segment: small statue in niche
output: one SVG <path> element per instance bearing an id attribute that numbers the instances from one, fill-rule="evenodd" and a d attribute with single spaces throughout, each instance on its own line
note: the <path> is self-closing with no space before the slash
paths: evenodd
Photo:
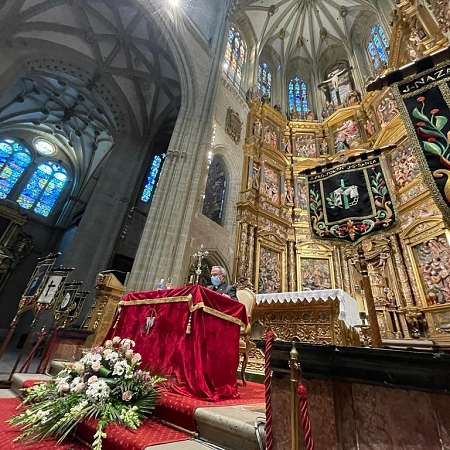
<path id="1" fill-rule="evenodd" d="M 364 127 L 370 137 L 371 136 L 375 133 L 375 126 L 374 122 L 370 119 L 367 119 L 365 124 Z"/>
<path id="2" fill-rule="evenodd" d="M 289 137 L 283 136 L 281 144 L 281 150 L 283 151 L 288 155 L 292 155 L 292 151 Z"/>
<path id="3" fill-rule="evenodd" d="M 274 109 L 280 113 L 282 112 L 281 106 L 280 104 L 276 104 L 274 107 Z"/>
<path id="4" fill-rule="evenodd" d="M 320 146 L 319 150 L 320 156 L 323 156 L 328 155 L 329 150 L 328 149 L 328 142 L 326 138 L 323 138 L 320 144 Z"/>
<path id="5" fill-rule="evenodd" d="M 287 203 L 293 203 L 294 199 L 294 190 L 292 186 L 288 183 L 285 180 L 285 199 Z"/>
<path id="6" fill-rule="evenodd" d="M 326 101 L 325 105 L 322 111 L 322 117 L 325 118 L 329 116 L 335 112 L 336 110 L 336 108 L 333 102 L 331 101 Z"/>
<path id="7" fill-rule="evenodd" d="M 276 131 L 272 131 L 271 137 L 271 141 L 270 144 L 273 148 L 277 148 L 277 136 Z"/>
<path id="8" fill-rule="evenodd" d="M 253 134 L 259 137 L 261 137 L 262 127 L 262 125 L 259 119 L 257 117 L 253 125 Z"/>
<path id="9" fill-rule="evenodd" d="M 360 96 L 358 92 L 354 90 L 350 91 L 349 92 L 347 98 L 347 102 L 346 102 L 348 106 L 352 106 L 358 104 L 360 101 Z"/>
<path id="10" fill-rule="evenodd" d="M 310 110 L 308 110 L 305 115 L 305 120 L 309 121 L 313 121 L 314 119 L 314 113 Z"/>
<path id="11" fill-rule="evenodd" d="M 270 146 L 272 142 L 272 134 L 268 126 L 265 127 L 264 139 L 264 143 Z"/>

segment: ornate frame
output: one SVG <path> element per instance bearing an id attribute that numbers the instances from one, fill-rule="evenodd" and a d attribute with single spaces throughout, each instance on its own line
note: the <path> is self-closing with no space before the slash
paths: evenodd
<path id="1" fill-rule="evenodd" d="M 227 113 L 225 125 L 225 130 L 226 134 L 230 136 L 235 143 L 235 145 L 239 143 L 241 139 L 242 129 L 243 124 L 240 118 L 239 114 L 230 107 L 227 109 Z"/>
<path id="2" fill-rule="evenodd" d="M 306 290 L 315 290 L 313 289 L 304 289 L 304 286 L 302 274 L 302 268 L 304 268 L 307 262 L 311 262 L 316 261 L 322 264 L 326 263 L 328 273 L 330 281 L 330 287 L 325 289 L 334 289 L 335 287 L 334 265 L 332 253 L 333 253 L 332 249 L 327 246 L 313 242 L 308 243 L 302 243 L 301 245 L 297 245 L 297 285 L 299 291 Z"/>
<path id="3" fill-rule="evenodd" d="M 262 233 L 257 240 L 256 253 L 255 276 L 254 278 L 255 282 L 255 289 L 258 294 L 260 290 L 260 281 L 261 257 L 261 248 L 278 255 L 280 270 L 280 283 L 279 292 L 284 292 L 286 284 L 286 245 L 277 237 L 271 234 Z M 274 290 L 273 292 L 278 292 L 278 290 Z"/>

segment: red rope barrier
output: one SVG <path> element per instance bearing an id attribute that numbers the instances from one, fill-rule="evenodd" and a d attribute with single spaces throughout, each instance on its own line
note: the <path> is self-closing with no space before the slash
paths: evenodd
<path id="1" fill-rule="evenodd" d="M 270 360 L 271 352 L 275 335 L 273 331 L 269 331 L 267 334 L 265 346 L 265 376 L 264 380 L 265 388 L 266 419 L 266 424 L 265 428 L 266 434 L 266 450 L 272 450 L 273 442 L 272 419 L 272 413 L 271 390 L 271 367 Z"/>
<path id="2" fill-rule="evenodd" d="M 314 442 L 312 436 L 311 429 L 311 425 L 308 412 L 307 397 L 307 390 L 303 384 L 299 383 L 298 388 L 299 402 L 301 417 L 301 421 L 304 434 L 304 441 L 306 450 L 314 450 Z"/>
<path id="3" fill-rule="evenodd" d="M 43 362 L 41 364 L 38 369 L 38 373 L 45 374 L 48 366 L 52 357 L 54 349 L 56 345 L 58 334 L 60 327 L 57 327 L 54 332 L 50 343 L 45 355 Z"/>
<path id="4" fill-rule="evenodd" d="M 21 367 L 18 372 L 21 373 L 32 359 L 39 345 L 40 345 L 44 338 L 46 334 L 46 332 L 42 329 L 39 335 L 37 342 L 33 348 L 30 353 Z"/>

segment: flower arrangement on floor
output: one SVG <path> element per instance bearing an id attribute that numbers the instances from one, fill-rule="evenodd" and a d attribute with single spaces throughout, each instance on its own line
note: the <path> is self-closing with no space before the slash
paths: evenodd
<path id="1" fill-rule="evenodd" d="M 27 409 L 9 419 L 9 423 L 21 427 L 21 434 L 14 440 L 37 441 L 52 437 L 59 438 L 58 444 L 65 438 L 85 419 L 94 418 L 98 423 L 92 446 L 93 450 L 102 450 L 102 441 L 106 436 L 105 427 L 112 422 L 133 429 L 137 428 L 156 406 L 160 390 L 166 379 L 160 376 L 153 376 L 148 372 L 139 369 L 141 355 L 132 351 L 135 344 L 132 340 L 116 337 L 105 342 L 102 347 L 94 347 L 77 362 L 69 365 L 48 382 L 38 383 L 31 387 L 24 389 L 25 397 L 22 404 L 30 405 Z"/>

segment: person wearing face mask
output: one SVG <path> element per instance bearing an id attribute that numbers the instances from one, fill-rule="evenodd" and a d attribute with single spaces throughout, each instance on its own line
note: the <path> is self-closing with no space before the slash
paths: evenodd
<path id="1" fill-rule="evenodd" d="M 235 286 L 228 284 L 227 279 L 227 271 L 223 267 L 219 266 L 213 266 L 211 270 L 211 285 L 207 286 L 207 288 L 222 294 L 226 295 L 237 301 L 236 290 Z"/>

